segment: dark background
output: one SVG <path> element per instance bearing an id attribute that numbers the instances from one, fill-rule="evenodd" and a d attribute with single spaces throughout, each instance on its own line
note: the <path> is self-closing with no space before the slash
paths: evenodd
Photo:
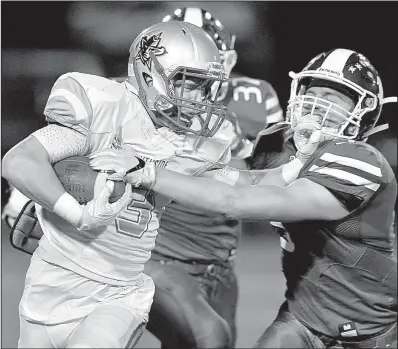
<path id="1" fill-rule="evenodd" d="M 28 133 L 30 127 L 37 127 L 50 88 L 57 77 L 69 69 L 109 76 L 125 75 L 128 55 L 128 49 L 135 36 L 149 24 L 158 21 L 179 6 L 197 5 L 209 9 L 232 33 L 242 17 L 236 43 L 238 61 L 235 71 L 254 77 L 270 81 L 276 90 L 284 109 L 290 92 L 288 72 L 301 70 L 309 60 L 321 52 L 340 47 L 356 50 L 364 54 L 378 70 L 383 82 L 386 97 L 398 93 L 398 70 L 397 33 L 398 3 L 378 1 L 330 2 L 325 1 L 315 2 L 288 1 L 274 2 L 78 2 L 12 2 L 2 1 L 2 85 L 3 153 Z M 391 122 L 393 130 L 397 130 L 397 106 L 386 105 L 382 118 Z M 48 57 L 42 52 L 59 50 L 59 57 Z M 31 59 L 31 55 L 36 52 L 43 57 Z M 20 127 L 22 119 L 30 126 Z M 71 51 L 78 53 L 72 56 Z"/>
<path id="2" fill-rule="evenodd" d="M 44 123 L 42 113 L 51 88 L 58 76 L 69 71 L 77 71 L 107 76 L 125 76 L 130 44 L 139 32 L 179 7 L 198 6 L 209 10 L 233 33 L 237 34 L 236 49 L 238 53 L 238 63 L 234 71 L 256 78 L 268 80 L 274 86 L 284 110 L 290 93 L 290 79 L 287 72 L 301 70 L 309 60 L 321 52 L 336 48 L 344 48 L 356 50 L 364 54 L 378 70 L 383 82 L 386 96 L 398 95 L 398 68 L 397 35 L 398 3 L 377 1 L 301 2 L 112 2 L 13 2 L 1 1 L 2 82 L 1 86 L 2 132 L 2 155 L 18 142 Z M 279 263 L 279 239 L 258 225 L 245 232 L 237 260 L 237 270 L 240 288 L 240 297 L 238 311 L 238 347 L 251 347 L 266 326 L 271 323 L 283 298 L 284 282 Z M 22 293 L 25 274 L 29 261 L 29 256 L 11 248 L 8 239 L 9 230 L 2 223 L 2 347 L 16 347 L 18 335 L 18 303 Z M 396 170 L 397 144 L 396 134 L 398 110 L 397 105 L 388 105 L 383 109 L 382 122 L 388 121 L 392 127 L 388 132 L 380 134 L 372 139 Z M 146 332 L 137 347 L 159 347 L 159 343 Z"/>

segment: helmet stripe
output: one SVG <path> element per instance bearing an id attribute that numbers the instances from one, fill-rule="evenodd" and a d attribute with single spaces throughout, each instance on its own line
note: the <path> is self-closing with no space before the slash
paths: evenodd
<path id="1" fill-rule="evenodd" d="M 184 22 L 188 22 L 193 24 L 199 27 L 202 27 L 203 25 L 203 20 L 202 11 L 200 8 L 196 8 L 188 7 L 185 9 Z"/>
<path id="2" fill-rule="evenodd" d="M 320 68 L 329 70 L 334 72 L 343 73 L 343 70 L 349 58 L 354 52 L 355 51 L 344 49 L 336 49 L 330 53 L 323 63 Z"/>

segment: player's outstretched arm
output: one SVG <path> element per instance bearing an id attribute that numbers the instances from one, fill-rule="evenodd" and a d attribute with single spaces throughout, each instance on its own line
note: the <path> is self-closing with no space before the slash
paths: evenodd
<path id="1" fill-rule="evenodd" d="M 156 180 L 152 183 L 142 183 L 148 186 L 152 185 L 153 190 L 167 196 L 180 203 L 204 209 L 211 207 L 212 210 L 236 219 L 275 220 L 282 222 L 304 220 L 332 220 L 339 219 L 348 214 L 347 210 L 334 195 L 321 185 L 306 179 L 298 179 L 285 188 L 273 185 L 243 186 L 234 187 L 227 184 L 209 179 L 190 177 L 156 167 Z"/>
<path id="2" fill-rule="evenodd" d="M 296 159 L 286 164 L 284 164 L 276 168 L 260 170 L 248 170 L 241 166 L 237 169 L 236 162 L 230 161 L 227 166 L 217 167 L 217 164 L 215 167 L 202 174 L 202 177 L 214 179 L 231 185 L 241 186 L 244 185 L 259 185 L 263 184 L 270 185 L 274 185 L 282 187 L 286 186 L 298 177 L 300 171 L 303 166 L 303 161 L 297 158 Z"/>

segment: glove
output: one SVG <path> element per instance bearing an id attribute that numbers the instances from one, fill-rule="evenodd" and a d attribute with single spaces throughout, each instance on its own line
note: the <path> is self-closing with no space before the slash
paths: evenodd
<path id="1" fill-rule="evenodd" d="M 96 152 L 90 155 L 90 165 L 94 170 L 105 171 L 110 171 L 115 172 L 108 176 L 108 180 L 119 181 L 124 181 L 130 184 L 134 187 L 138 187 L 142 185 L 150 189 L 152 188 L 155 182 L 156 173 L 154 161 L 146 163 L 142 160 L 136 157 L 134 149 L 123 148 L 125 149 L 104 149 Z"/>
<path id="2" fill-rule="evenodd" d="M 127 184 L 123 196 L 117 201 L 113 203 L 109 203 L 109 199 L 114 187 L 114 182 L 108 180 L 104 188 L 90 201 L 85 205 L 80 205 L 72 196 L 67 193 L 65 193 L 59 198 L 54 206 L 53 211 L 73 225 L 79 230 L 89 230 L 94 229 L 100 226 L 112 224 L 117 215 L 126 208 L 132 199 L 132 189 L 130 184 Z"/>
<path id="3" fill-rule="evenodd" d="M 135 151 L 131 148 L 114 149 L 108 148 L 99 150 L 89 155 L 90 160 L 90 166 L 95 170 L 114 172 L 108 178 L 109 180 L 116 181 L 123 181 L 127 171 L 135 167 L 139 164 L 139 160 L 137 159 Z"/>
<path id="4" fill-rule="evenodd" d="M 95 228 L 102 225 L 109 225 L 115 220 L 116 216 L 128 206 L 132 199 L 132 189 L 130 184 L 127 184 L 123 196 L 117 201 L 113 203 L 109 203 L 109 198 L 113 191 L 114 187 L 114 182 L 108 180 L 105 187 L 98 196 L 94 197 L 91 201 L 84 205 L 81 219 L 77 228 L 80 230 L 87 230 Z"/>
<path id="5" fill-rule="evenodd" d="M 296 155 L 299 160 L 304 164 L 315 152 L 321 140 L 321 135 L 322 135 L 321 131 L 317 127 L 312 124 L 308 123 L 304 123 L 296 126 L 296 128 L 293 137 L 295 145 L 298 151 Z"/>

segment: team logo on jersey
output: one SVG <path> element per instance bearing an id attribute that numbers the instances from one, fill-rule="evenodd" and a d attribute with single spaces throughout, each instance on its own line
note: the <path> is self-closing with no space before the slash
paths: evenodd
<path id="1" fill-rule="evenodd" d="M 149 37 L 144 35 L 143 37 L 137 46 L 138 52 L 135 58 L 136 60 L 140 60 L 150 71 L 152 64 L 152 60 L 149 53 L 152 52 L 156 56 L 163 55 L 166 51 L 165 47 L 160 46 L 162 33 L 164 32 L 160 32 Z"/>

